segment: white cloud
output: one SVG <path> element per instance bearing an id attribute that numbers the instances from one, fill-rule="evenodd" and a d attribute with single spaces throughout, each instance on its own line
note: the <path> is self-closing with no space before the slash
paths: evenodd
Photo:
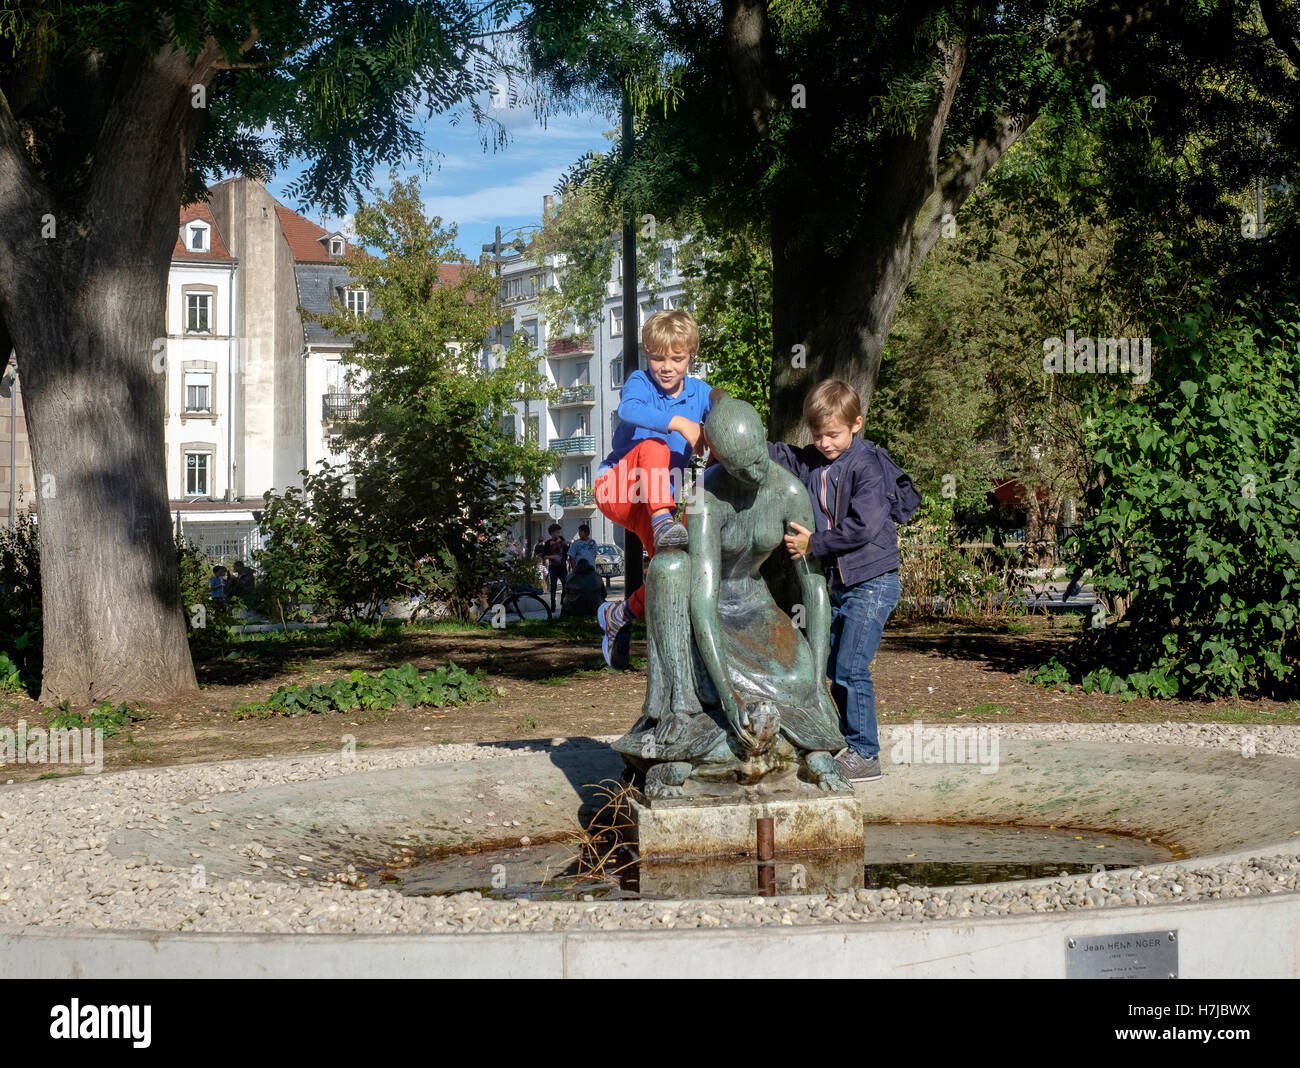
<path id="1" fill-rule="evenodd" d="M 508 182 L 481 187 L 473 191 L 461 193 L 427 193 L 424 200 L 426 212 L 442 217 L 445 222 L 461 224 L 493 221 L 517 217 L 534 218 L 540 226 L 543 196 L 549 194 L 567 167 L 563 164 L 552 163 L 547 167 L 516 176 Z"/>

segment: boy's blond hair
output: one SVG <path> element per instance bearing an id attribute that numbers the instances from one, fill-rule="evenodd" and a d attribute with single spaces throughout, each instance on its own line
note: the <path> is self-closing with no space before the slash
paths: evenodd
<path id="1" fill-rule="evenodd" d="M 839 379 L 828 379 L 817 384 L 809 393 L 804 403 L 803 414 L 805 424 L 814 433 L 831 421 L 842 420 L 844 425 L 851 428 L 861 415 L 861 405 L 858 393 L 849 383 Z"/>
<path id="2" fill-rule="evenodd" d="M 658 310 L 648 318 L 642 330 L 642 346 L 648 352 L 666 352 L 675 347 L 685 347 L 693 357 L 699 352 L 699 332 L 698 325 L 690 313 L 682 309 Z"/>

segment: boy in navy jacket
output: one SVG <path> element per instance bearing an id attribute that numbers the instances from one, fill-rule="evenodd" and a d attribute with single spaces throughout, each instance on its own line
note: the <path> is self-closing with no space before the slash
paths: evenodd
<path id="1" fill-rule="evenodd" d="M 848 748 L 836 757 L 837 767 L 851 782 L 880 779 L 879 743 L 871 668 L 887 619 L 900 597 L 898 536 L 889 509 L 883 472 L 871 444 L 857 437 L 863 426 L 860 400 L 852 385 L 834 378 L 817 384 L 804 402 L 804 418 L 814 442 L 800 449 L 769 442 L 770 457 L 802 480 L 812 497 L 816 531 L 795 524 L 784 540 L 791 557 L 819 556 L 827 572 L 832 609 L 832 620 L 827 672 L 835 699 L 843 717 Z"/>

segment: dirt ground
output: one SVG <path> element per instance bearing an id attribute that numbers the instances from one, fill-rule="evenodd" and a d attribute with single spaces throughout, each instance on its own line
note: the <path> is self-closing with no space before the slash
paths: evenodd
<path id="1" fill-rule="evenodd" d="M 201 689 L 196 698 L 146 705 L 150 717 L 104 740 L 104 770 L 330 751 L 340 747 L 343 734 L 352 734 L 360 748 L 618 734 L 633 724 L 644 696 L 645 670 L 616 673 L 605 668 L 599 647 L 599 632 L 592 626 L 530 624 L 517 628 L 409 628 L 347 648 L 303 642 L 238 648 L 233 657 L 197 662 Z M 1062 652 L 1079 622 L 1069 617 L 1034 617 L 1027 623 L 1007 626 L 889 624 L 874 666 L 878 714 L 881 723 L 943 718 L 974 722 L 1051 721 L 1203 721 L 1286 722 L 1300 720 L 1300 702 L 1225 700 L 1198 703 L 1142 700 L 1046 690 L 1023 680 L 1024 671 Z M 230 710 L 241 702 L 266 698 L 278 685 L 328 680 L 358 667 L 371 672 L 410 661 L 423 672 L 451 661 L 487 672 L 486 682 L 501 691 L 494 701 L 460 707 L 235 719 Z M 0 726 L 44 725 L 43 707 L 30 699 L 10 697 L 0 712 Z M 0 783 L 52 776 L 49 765 L 10 764 L 0 767 Z M 644 656 L 643 642 L 633 642 L 633 657 Z"/>

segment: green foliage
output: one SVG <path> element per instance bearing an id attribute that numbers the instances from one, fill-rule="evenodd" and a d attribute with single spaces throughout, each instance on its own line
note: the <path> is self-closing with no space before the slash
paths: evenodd
<path id="1" fill-rule="evenodd" d="M 607 157 L 590 155 L 579 162 L 574 174 L 556 189 L 560 196 L 555 212 L 542 228 L 532 234 L 537 255 L 556 257 L 556 285 L 542 289 L 538 296 L 539 306 L 552 323 L 572 324 L 574 333 L 589 332 L 603 320 L 607 281 L 614 276 L 615 263 L 622 254 L 620 207 L 601 170 Z M 667 241 L 683 237 L 682 227 L 672 220 L 652 214 L 653 224 L 648 226 L 640 214 L 634 220 L 636 232 L 637 286 L 647 292 L 652 303 L 663 279 L 658 266 Z"/>
<path id="2" fill-rule="evenodd" d="M 489 110 L 471 99 L 498 81 L 517 80 L 519 69 L 496 48 L 497 34 L 514 5 L 463 0 L 368 0 L 364 3 L 265 0 L 207 3 L 179 0 L 115 2 L 6 5 L 0 16 L 0 61 L 15 73 L 0 86 L 9 100 L 37 102 L 49 112 L 34 114 L 36 135 L 29 152 L 42 178 L 58 189 L 84 182 L 96 170 L 84 161 L 119 79 L 133 86 L 120 72 L 168 68 L 148 57 L 173 47 L 200 63 L 207 91 L 206 106 L 176 112 L 176 130 L 157 131 L 160 144 L 177 135 L 181 124 L 203 124 L 189 162 L 188 196 L 193 200 L 217 172 L 265 176 L 295 157 L 310 160 L 302 176 L 291 185 L 290 196 L 321 202 L 337 215 L 346 211 L 346 200 L 370 184 L 375 166 L 423 155 L 420 125 L 426 116 L 463 107 L 501 143 L 505 132 Z M 175 91 L 160 78 L 158 91 Z"/>
<path id="3" fill-rule="evenodd" d="M 707 378 L 710 385 L 721 388 L 753 405 L 766 423 L 768 416 L 772 351 L 772 269 L 770 251 L 752 230 L 728 231 L 715 238 L 698 229 L 682 246 L 681 253 L 685 303 L 693 308 L 701 329 L 700 358 L 712 366 Z"/>
<path id="4" fill-rule="evenodd" d="M 34 694 L 39 688 L 43 656 L 41 610 L 41 587 L 38 528 L 29 510 L 16 511 L 14 527 L 0 529 L 0 673 L 6 693 L 25 689 Z"/>
<path id="5" fill-rule="evenodd" d="M 357 669 L 331 683 L 316 683 L 305 686 L 281 686 L 264 701 L 249 702 L 238 706 L 231 712 L 235 719 L 271 715 L 287 716 L 375 709 L 412 708 L 424 705 L 450 706 L 489 700 L 495 696 L 495 690 L 481 684 L 482 672 L 469 672 L 450 661 L 447 666 L 421 674 L 410 662 L 372 674 Z"/>
<path id="6" fill-rule="evenodd" d="M 179 579 L 181 607 L 192 651 L 213 652 L 225 647 L 230 637 L 229 628 L 235 620 L 231 607 L 222 600 L 212 600 L 209 584 L 215 562 L 204 555 L 200 548 L 182 536 L 174 539 Z"/>
<path id="7" fill-rule="evenodd" d="M 8 619 L 39 617 L 41 599 L 41 588 L 38 527 L 32 513 L 25 508 L 15 512 L 15 526 L 0 528 L 0 610 Z"/>
<path id="8" fill-rule="evenodd" d="M 358 244 L 379 251 L 380 257 L 356 252 L 348 265 L 355 280 L 371 292 L 376 317 L 355 319 L 340 306 L 332 314 L 312 317 L 354 342 L 349 366 L 364 377 L 365 406 L 343 432 L 352 460 L 349 470 L 322 469 L 306 476 L 304 489 L 269 495 L 258 523 L 271 542 L 257 557 L 274 611 L 288 613 L 309 602 L 321 618 L 375 620 L 385 602 L 423 592 L 467 615 L 484 579 L 502 568 L 500 539 L 522 484 L 535 484 L 555 466 L 555 457 L 525 436 L 518 439 L 501 427 L 504 419 L 514 420 L 514 401 L 547 397 L 549 389 L 523 334 L 507 349 L 484 353 L 483 341 L 499 323 L 495 278 L 465 262 L 454 245 L 455 232 L 424 216 L 418 184 L 413 179 L 366 203 L 354 215 Z"/>
<path id="9" fill-rule="evenodd" d="M 1019 552 L 1017 548 L 963 545 L 958 542 L 958 528 L 954 520 L 954 501 L 927 494 L 912 521 L 900 528 L 900 573 L 901 595 L 897 613 L 899 617 L 926 618 L 938 612 L 991 620 L 1002 620 L 1027 613 L 1020 599 L 1025 592 L 1025 582 L 1020 572 Z"/>
<path id="10" fill-rule="evenodd" d="M 409 539 L 394 527 L 385 511 L 366 497 L 351 496 L 349 479 L 325 462 L 316 473 L 304 473 L 304 487 L 289 487 L 282 494 L 266 493 L 267 507 L 257 515 L 259 530 L 267 539 L 266 547 L 252 553 L 263 573 L 263 602 L 273 613 L 287 619 L 303 614 L 303 606 L 310 605 L 312 616 L 327 620 L 362 620 L 372 623 L 380 616 L 384 603 L 414 589 L 417 582 L 416 558 Z"/>
<path id="11" fill-rule="evenodd" d="M 1138 693 L 1210 696 L 1280 691 L 1300 658 L 1297 595 L 1300 591 L 1300 391 L 1300 333 L 1294 309 L 1285 321 L 1270 321 L 1248 307 L 1221 316 L 1205 305 L 1155 335 L 1152 387 L 1121 403 L 1097 403 L 1089 415 L 1090 444 L 1101 482 L 1077 547 L 1078 562 L 1093 569 L 1093 587 L 1119 606 L 1129 602 L 1123 625 L 1087 630 L 1081 639 L 1086 657 L 1099 668 L 1089 676 L 1094 687 L 1113 693 L 1120 677 Z"/>
<path id="12" fill-rule="evenodd" d="M 1028 669 L 1025 674 L 1026 681 L 1047 688 L 1063 687 L 1067 692 L 1072 688 L 1069 683 L 1070 672 L 1054 655 L 1045 663 L 1033 668 Z"/>
<path id="13" fill-rule="evenodd" d="M 150 714 L 145 709 L 132 706 L 124 702 L 114 706 L 110 701 L 104 701 L 96 706 L 81 712 L 72 711 L 67 700 L 60 703 L 58 712 L 52 709 L 45 710 L 44 715 L 51 717 L 48 724 L 49 729 L 71 728 L 78 729 L 85 727 L 102 730 L 105 738 L 111 737 L 133 724 L 149 718 Z"/>
<path id="14" fill-rule="evenodd" d="M 26 687 L 22 679 L 22 671 L 19 665 L 14 662 L 7 653 L 0 652 L 0 692 L 9 693 L 25 691 Z"/>

